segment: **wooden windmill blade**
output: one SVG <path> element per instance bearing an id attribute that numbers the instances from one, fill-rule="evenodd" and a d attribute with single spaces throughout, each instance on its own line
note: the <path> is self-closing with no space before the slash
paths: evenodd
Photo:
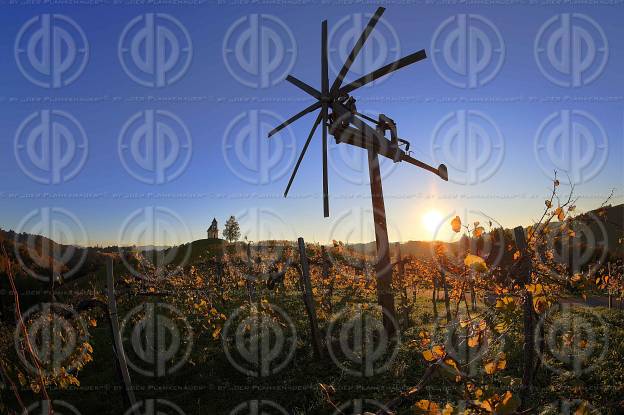
<path id="1" fill-rule="evenodd" d="M 327 32 L 327 22 L 325 19 L 322 23 L 321 71 L 322 97 L 322 155 L 323 187 L 323 199 L 324 217 L 329 217 L 328 174 L 327 145 L 328 119 L 328 100 L 329 91 L 328 70 L 327 41 L 328 43 Z"/>
<path id="2" fill-rule="evenodd" d="M 384 12 L 386 8 L 379 7 L 369 21 L 367 25 L 357 41 L 340 71 L 333 83 L 331 89 L 332 96 L 337 96 L 337 92 L 350 68 L 369 36 Z"/>
<path id="3" fill-rule="evenodd" d="M 340 94 L 348 94 L 358 88 L 376 80 L 397 70 L 426 58 L 426 51 L 423 49 L 384 66 L 340 88 Z"/>

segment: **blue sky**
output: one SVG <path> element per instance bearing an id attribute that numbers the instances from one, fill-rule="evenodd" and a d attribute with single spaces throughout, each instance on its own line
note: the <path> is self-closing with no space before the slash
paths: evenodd
<path id="1" fill-rule="evenodd" d="M 4 151 L 0 153 L 2 229 L 17 229 L 28 212 L 44 207 L 58 207 L 71 212 L 83 224 L 90 244 L 130 243 L 122 229 L 134 212 L 147 206 L 163 207 L 175 213 L 189 230 L 177 235 L 179 240 L 200 239 L 214 216 L 222 223 L 230 215 L 241 216 L 251 239 L 256 235 L 326 241 L 333 239 L 372 240 L 369 188 L 361 173 L 345 167 L 345 159 L 364 157 L 359 150 L 332 148 L 330 187 L 332 218 L 323 218 L 321 197 L 321 142 L 318 130 L 287 199 L 281 197 L 295 160 L 314 120 L 312 113 L 300 120 L 270 148 L 258 140 L 266 139 L 254 131 L 261 158 L 280 151 L 279 144 L 296 138 L 296 149 L 279 162 L 267 180 L 256 179 L 254 173 L 231 167 L 228 142 L 238 131 L 227 127 L 241 114 L 257 111 L 287 118 L 310 103 L 304 93 L 283 80 L 267 88 L 252 88 L 240 82 L 224 62 L 224 38 L 240 18 L 256 14 L 268 15 L 283 22 L 288 31 L 276 35 L 287 44 L 292 33 L 292 74 L 318 88 L 321 21 L 328 18 L 330 29 L 348 15 L 374 12 L 376 5 L 240 5 L 212 4 L 147 7 L 123 5 L 42 6 L 4 5 L 0 18 L 0 134 Z M 430 58 L 394 73 L 373 86 L 354 91 L 360 112 L 384 112 L 397 122 L 400 136 L 411 141 L 414 156 L 432 164 L 443 161 L 432 149 L 440 121 L 456 111 L 485 115 L 497 125 L 503 149 L 499 158 L 494 155 L 490 173 L 469 184 L 445 182 L 411 165 L 384 163 L 384 188 L 391 240 L 431 239 L 436 228 L 422 220 L 457 214 L 472 221 L 490 217 L 505 226 L 527 225 L 540 214 L 551 184 L 536 155 L 536 133 L 548 115 L 570 110 L 574 114 L 590 114 L 608 137 L 604 161 L 593 160 L 594 175 L 576 186 L 579 210 L 595 208 L 616 187 L 615 203 L 623 203 L 624 163 L 624 85 L 621 78 L 624 68 L 624 30 L 621 4 L 592 6 L 497 5 L 459 6 L 409 3 L 388 5 L 382 20 L 392 28 L 379 31 L 390 46 L 371 45 L 363 52 L 372 64 L 362 65 L 372 71 L 380 55 L 390 61 L 397 50 L 401 56 L 425 48 Z M 60 88 L 43 88 L 28 81 L 16 63 L 15 42 L 21 28 L 34 16 L 53 12 L 68 16 L 81 27 L 89 43 L 89 58 L 78 79 Z M 119 35 L 134 17 L 147 13 L 165 13 L 183 24 L 192 42 L 192 60 L 177 82 L 159 89 L 140 85 L 128 76 L 118 59 Z M 20 125 L 32 112 L 54 110 L 70 113 L 82 126 L 88 141 L 87 158 L 75 177 L 57 184 L 37 183 L 19 166 L 15 141 Z M 132 176 L 121 160 L 117 142 L 123 126 L 134 114 L 147 110 L 172 112 L 184 123 L 193 142 L 189 162 L 177 161 L 182 167 L 179 177 L 161 184 L 146 184 Z M 608 42 L 608 58 L 603 69 L 590 66 L 587 73 L 598 72 L 596 79 L 587 85 L 568 87 L 557 86 L 542 73 L 534 58 L 536 36 L 546 21 L 562 13 L 578 13 L 597 22 Z M 445 20 L 460 14 L 478 15 L 495 25 L 503 41 L 504 56 L 494 78 L 474 88 L 461 88 L 450 84 L 435 66 L 431 48 L 434 34 Z M 341 49 L 341 34 L 337 28 L 331 50 Z M 600 143 L 600 133 L 594 132 L 588 143 Z M 587 54 L 584 44 L 580 45 L 581 60 Z M 581 156 L 592 150 L 581 146 Z M 348 29 L 355 19 L 340 26 Z M 488 149 L 477 147 L 477 156 Z M 260 222 L 251 219 L 260 211 Z M 437 237 L 447 238 L 446 228 Z M 483 52 L 477 44 L 477 59 Z M 157 236 L 153 242 L 168 242 Z"/>

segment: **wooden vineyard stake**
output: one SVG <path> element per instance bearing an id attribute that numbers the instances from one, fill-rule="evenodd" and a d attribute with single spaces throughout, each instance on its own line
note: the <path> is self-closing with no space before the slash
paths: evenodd
<path id="1" fill-rule="evenodd" d="M 534 356 L 534 338 L 533 315 L 533 300 L 532 293 L 526 289 L 526 285 L 530 283 L 531 273 L 531 259 L 529 256 L 524 230 L 521 225 L 513 229 L 517 248 L 520 252 L 520 261 L 525 261 L 526 266 L 520 268 L 521 285 L 524 291 L 524 306 L 523 310 L 524 330 L 523 376 L 522 379 L 522 398 L 523 404 L 526 404 L 526 399 L 532 385 L 533 366 Z"/>
<path id="2" fill-rule="evenodd" d="M 609 262 L 607 263 L 608 271 L 608 282 L 607 286 L 608 292 L 608 308 L 611 309 L 612 309 L 612 292 L 610 284 L 611 284 L 611 263 Z"/>
<path id="3" fill-rule="evenodd" d="M 406 282 L 405 277 L 405 262 L 402 257 L 400 242 L 396 242 L 395 245 L 396 253 L 397 257 L 396 264 L 398 267 L 398 282 L 401 287 L 402 313 L 405 326 L 409 328 L 410 322 L 410 308 L 408 304 L 408 295 Z"/>
<path id="4" fill-rule="evenodd" d="M 117 360 L 118 366 L 121 376 L 127 402 L 130 408 L 135 408 L 136 400 L 129 373 L 125 354 L 121 337 L 117 313 L 117 306 L 115 294 L 113 267 L 113 262 L 112 258 L 108 258 L 107 263 L 107 280 L 108 302 L 108 308 L 110 325 L 113 338 L 113 346 Z"/>
<path id="5" fill-rule="evenodd" d="M 312 287 L 310 279 L 308 258 L 307 258 L 304 239 L 300 237 L 298 240 L 298 245 L 300 254 L 301 272 L 301 284 L 303 291 L 303 298 L 309 320 L 312 342 L 314 353 L 317 358 L 321 358 L 322 354 L 320 336 L 315 309 L 314 299 L 312 293 Z"/>

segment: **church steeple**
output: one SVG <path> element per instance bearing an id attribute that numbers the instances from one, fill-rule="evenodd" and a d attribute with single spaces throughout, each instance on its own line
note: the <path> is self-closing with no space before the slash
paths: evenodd
<path id="1" fill-rule="evenodd" d="M 210 226 L 207 231 L 207 238 L 210 239 L 217 239 L 218 237 L 218 226 L 216 218 L 213 218 L 213 220 Z"/>

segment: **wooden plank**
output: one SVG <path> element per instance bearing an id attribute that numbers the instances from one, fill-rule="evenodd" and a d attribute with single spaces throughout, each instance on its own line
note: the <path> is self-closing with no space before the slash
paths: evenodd
<path id="1" fill-rule="evenodd" d="M 322 352 L 320 336 L 320 332 L 319 332 L 314 300 L 312 294 L 312 287 L 310 279 L 308 258 L 307 258 L 304 239 L 300 237 L 298 240 L 298 245 L 300 254 L 301 274 L 301 285 L 303 289 L 303 298 L 309 320 L 310 327 L 310 331 L 314 353 L 317 358 L 322 357 Z"/>
<path id="2" fill-rule="evenodd" d="M 113 259 L 108 257 L 107 264 L 107 282 L 109 319 L 113 338 L 113 344 L 117 358 L 119 368 L 127 402 L 130 408 L 135 408 L 136 402 L 136 398 L 132 386 L 120 332 L 117 307 L 115 293 L 113 269 Z"/>

